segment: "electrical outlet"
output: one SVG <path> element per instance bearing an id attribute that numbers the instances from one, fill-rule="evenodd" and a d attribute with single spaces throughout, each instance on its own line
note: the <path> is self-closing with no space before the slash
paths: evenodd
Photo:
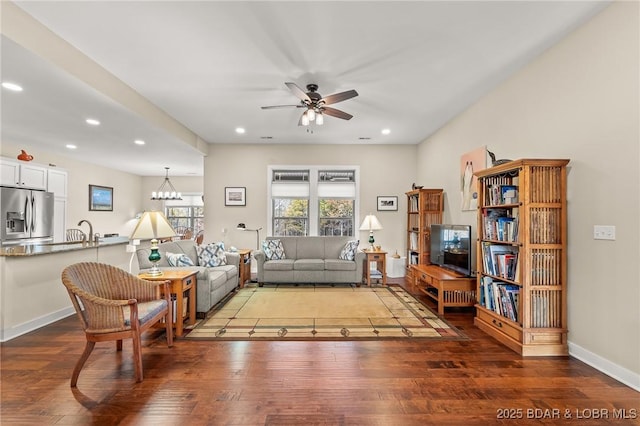
<path id="1" fill-rule="evenodd" d="M 615 226 L 595 225 L 593 231 L 594 235 L 594 239 L 599 240 L 615 240 Z"/>

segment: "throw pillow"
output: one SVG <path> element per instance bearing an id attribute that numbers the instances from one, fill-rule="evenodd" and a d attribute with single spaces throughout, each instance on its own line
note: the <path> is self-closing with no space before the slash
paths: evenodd
<path id="1" fill-rule="evenodd" d="M 286 258 L 283 246 L 281 240 L 277 239 L 273 239 L 271 240 L 266 240 L 262 242 L 262 246 L 264 253 L 265 251 L 265 256 L 267 260 L 281 260 Z"/>
<path id="2" fill-rule="evenodd" d="M 210 243 L 206 245 L 196 246 L 200 266 L 211 267 L 222 266 L 227 264 L 225 251 L 223 242 L 219 242 L 215 243 Z"/>
<path id="3" fill-rule="evenodd" d="M 355 260 L 355 256 L 359 245 L 359 240 L 349 240 L 345 245 L 342 250 L 339 256 L 339 260 L 346 260 L 351 261 Z"/>
<path id="4" fill-rule="evenodd" d="M 194 266 L 193 261 L 185 254 L 177 253 L 173 253 L 167 252 L 166 254 L 167 260 L 170 266 L 174 267 L 185 266 Z"/>

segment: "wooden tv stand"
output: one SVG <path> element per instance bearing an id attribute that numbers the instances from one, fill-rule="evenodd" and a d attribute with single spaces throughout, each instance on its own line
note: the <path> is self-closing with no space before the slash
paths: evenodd
<path id="1" fill-rule="evenodd" d="M 476 302 L 475 294 L 476 280 L 472 277 L 467 277 L 455 272 L 436 265 L 420 265 L 411 265 L 412 270 L 413 281 L 412 285 L 434 300 L 437 304 L 438 314 L 443 315 L 445 307 L 473 307 Z"/>

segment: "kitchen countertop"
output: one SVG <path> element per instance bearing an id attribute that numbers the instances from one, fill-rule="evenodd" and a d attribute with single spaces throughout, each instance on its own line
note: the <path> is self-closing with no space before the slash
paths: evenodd
<path id="1" fill-rule="evenodd" d="M 6 246 L 0 247 L 0 256 L 12 257 L 15 256 L 24 256 L 45 255 L 78 250 L 95 249 L 102 247 L 122 244 L 126 244 L 130 241 L 128 237 L 118 236 L 120 237 L 112 237 L 100 238 L 99 244 L 84 242 L 73 242 L 51 243 L 40 244 L 20 245 Z"/>

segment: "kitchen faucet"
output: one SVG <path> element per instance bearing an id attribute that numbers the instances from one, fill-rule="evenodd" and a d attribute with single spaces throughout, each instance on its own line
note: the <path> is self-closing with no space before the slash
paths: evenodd
<path id="1" fill-rule="evenodd" d="M 93 243 L 93 228 L 92 223 L 87 220 L 82 220 L 80 221 L 79 221 L 77 226 L 79 226 L 84 222 L 86 222 L 88 224 L 89 228 L 89 233 L 88 240 L 90 244 Z"/>

